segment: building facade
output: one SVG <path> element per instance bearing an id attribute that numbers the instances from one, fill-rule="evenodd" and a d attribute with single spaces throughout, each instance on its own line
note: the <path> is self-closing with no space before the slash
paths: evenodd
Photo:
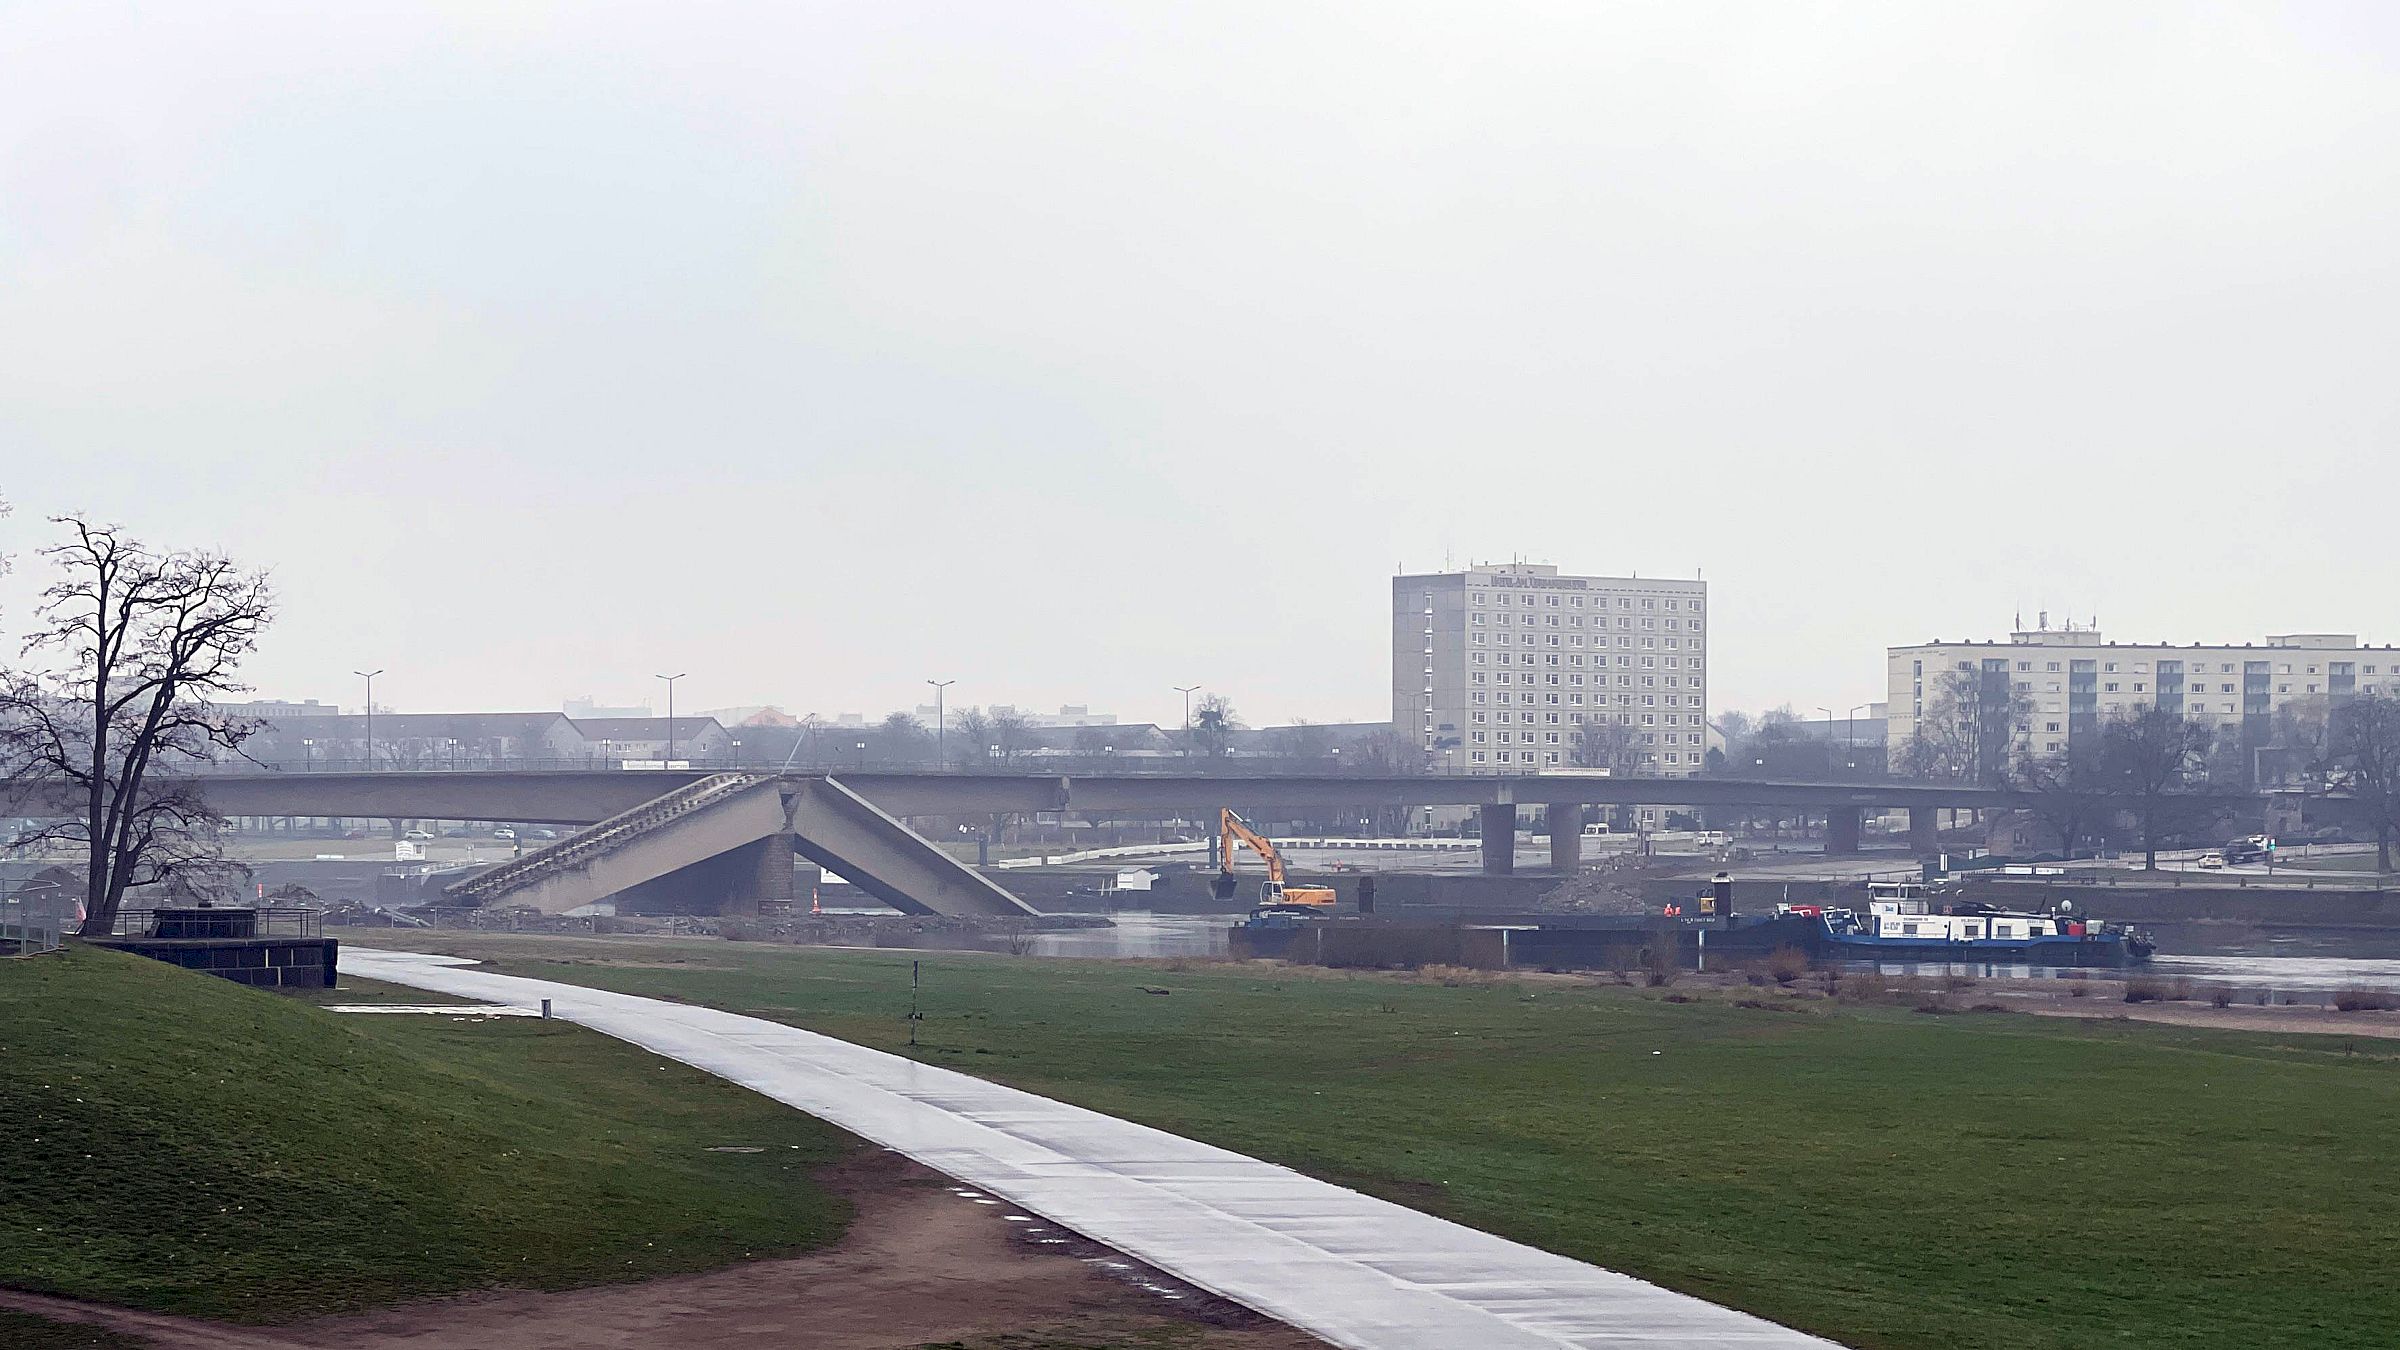
<path id="1" fill-rule="evenodd" d="M 1707 596 L 1705 582 L 1563 575 L 1554 566 L 1513 563 L 1471 566 L 1464 571 L 1396 576 L 1393 583 L 1393 723 L 1421 751 L 1425 767 L 1434 772 L 1523 774 L 1573 766 L 1579 726 L 1616 724 L 1644 773 L 1695 775 L 1704 763 L 1707 740 Z"/>
<path id="2" fill-rule="evenodd" d="M 2071 626 L 2015 631 L 2007 642 L 1935 642 L 1887 649 L 1889 743 L 1896 757 L 1919 731 L 1964 701 L 2010 712 L 1991 718 L 1984 755 L 2055 755 L 2092 741 L 2107 718 L 2160 708 L 2208 727 L 2220 749 L 2240 751 L 2254 773 L 2257 753 L 2279 745 L 2294 722 L 2319 724 L 2334 703 L 2369 690 L 2400 697 L 2400 648 L 2363 646 L 2354 633 L 2295 633 L 2271 635 L 2256 643 L 2177 645 L 2109 642 L 2098 629 Z"/>

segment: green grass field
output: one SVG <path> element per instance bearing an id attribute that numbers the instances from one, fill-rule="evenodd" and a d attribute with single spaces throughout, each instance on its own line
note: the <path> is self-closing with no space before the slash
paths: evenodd
<path id="1" fill-rule="evenodd" d="M 920 1057 L 1285 1163 L 1520 1239 L 1871 1348 L 2388 1346 L 2400 1304 L 2385 1258 L 2400 1240 L 2400 1168 L 2391 1151 L 2400 1077 L 2391 1042 L 2267 1036 L 1993 1014 L 1943 1016 L 1797 1000 L 1798 1012 L 1735 1008 L 1726 994 L 1675 1005 L 1659 990 L 1515 981 L 1477 986 L 1241 966 L 1153 967 L 947 955 L 926 957 Z M 391 941 L 498 960 L 502 969 L 751 1012 L 905 1053 L 909 956 L 701 942 L 495 938 L 407 933 Z"/>
<path id="2" fill-rule="evenodd" d="M 333 1016 L 290 996 L 261 993 L 131 956 L 75 947 L 60 955 L 0 962 L 0 1101 L 10 1182 L 0 1190 L 0 1279 L 13 1287 L 189 1315 L 264 1322 L 365 1307 L 414 1296 L 498 1286 L 552 1288 L 696 1269 L 828 1243 L 847 1223 L 848 1207 L 812 1181 L 813 1170 L 855 1146 L 834 1128 L 707 1076 L 580 1028 L 522 1018 L 465 1022 L 419 1015 Z M 763 1148 L 759 1153 L 709 1152 L 718 1145 Z"/>

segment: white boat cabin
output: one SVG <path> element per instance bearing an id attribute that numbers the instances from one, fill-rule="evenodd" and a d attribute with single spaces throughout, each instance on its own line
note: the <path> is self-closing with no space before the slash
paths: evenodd
<path id="1" fill-rule="evenodd" d="M 1931 913 L 1931 889 L 1919 882 L 1895 883 L 1871 883 L 1865 931 L 1873 937 L 1960 941 L 2006 941 L 2063 935 L 2059 921 L 2049 916 L 2007 913 L 1950 915 Z"/>

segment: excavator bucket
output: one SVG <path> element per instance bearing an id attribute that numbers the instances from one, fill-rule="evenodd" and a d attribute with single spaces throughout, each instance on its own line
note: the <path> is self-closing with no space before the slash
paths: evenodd
<path id="1" fill-rule="evenodd" d="M 1211 889 L 1214 897 L 1221 900 L 1230 898 L 1236 893 L 1238 882 L 1235 874 L 1229 871 L 1222 871 L 1212 880 Z"/>

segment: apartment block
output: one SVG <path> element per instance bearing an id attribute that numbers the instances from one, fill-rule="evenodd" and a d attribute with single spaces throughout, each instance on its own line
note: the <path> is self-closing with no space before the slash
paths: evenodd
<path id="1" fill-rule="evenodd" d="M 2031 709 L 2007 750 L 2054 755 L 2093 735 L 2109 716 L 2162 708 L 2210 727 L 2219 743 L 2257 749 L 2274 743 L 2278 719 L 2291 715 L 2318 716 L 2340 700 L 2369 690 L 2400 697 L 2400 648 L 2366 646 L 2350 633 L 2285 633 L 2242 644 L 2126 643 L 2108 640 L 2098 629 L 2071 625 L 2017 631 L 2006 641 L 1935 642 L 1888 648 L 1889 741 L 1897 753 L 1944 696 L 1957 697 L 1956 676 L 1973 680 L 1968 697 L 1988 708 L 2021 698 Z"/>
<path id="2" fill-rule="evenodd" d="M 1707 591 L 1703 581 L 1562 575 L 1556 566 L 1512 563 L 1472 566 L 1462 571 L 1396 576 L 1393 583 L 1393 716 L 1395 728 L 1417 742 L 1427 768 L 1435 772 L 1530 774 L 1572 765 L 1577 726 L 1611 720 L 1628 731 L 1645 773 L 1695 775 L 1705 760 L 1707 725 Z"/>

